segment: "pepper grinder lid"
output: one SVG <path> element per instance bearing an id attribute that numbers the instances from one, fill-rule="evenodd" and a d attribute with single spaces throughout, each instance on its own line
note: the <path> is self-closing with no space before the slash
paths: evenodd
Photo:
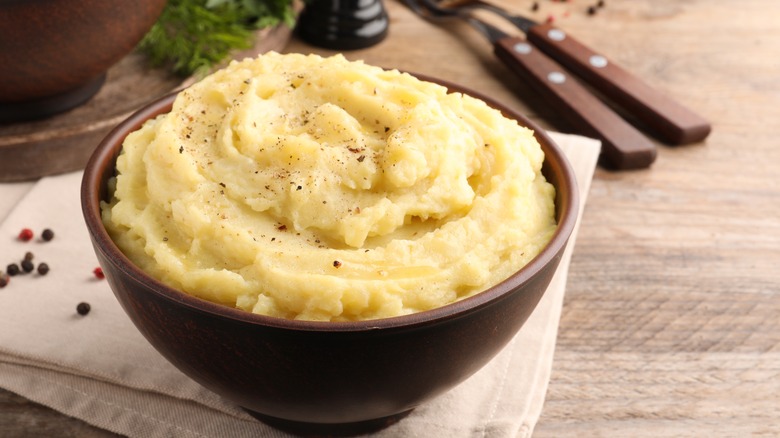
<path id="1" fill-rule="evenodd" d="M 306 42 L 324 48 L 338 50 L 354 50 L 372 46 L 382 41 L 388 33 L 389 21 L 382 0 L 309 0 L 299 15 L 296 27 L 297 34 Z"/>

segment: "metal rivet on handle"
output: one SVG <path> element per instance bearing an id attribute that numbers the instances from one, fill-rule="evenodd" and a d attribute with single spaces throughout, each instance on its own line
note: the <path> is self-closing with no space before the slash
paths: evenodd
<path id="1" fill-rule="evenodd" d="M 566 77 L 563 73 L 555 71 L 556 72 L 553 72 L 549 73 L 547 77 L 549 81 L 555 84 L 561 84 L 565 82 L 566 78 Z"/>
<path id="2" fill-rule="evenodd" d="M 552 29 L 550 30 L 549 30 L 547 35 L 551 40 L 558 41 L 563 41 L 566 37 L 566 33 L 559 29 Z"/>
<path id="3" fill-rule="evenodd" d="M 513 50 L 518 53 L 521 54 L 529 54 L 532 50 L 532 48 L 530 44 L 523 42 L 519 43 L 517 43 L 513 46 Z"/>
<path id="4" fill-rule="evenodd" d="M 593 67 L 600 68 L 607 66 L 608 62 L 606 58 L 600 55 L 594 55 L 589 58 L 589 62 Z"/>

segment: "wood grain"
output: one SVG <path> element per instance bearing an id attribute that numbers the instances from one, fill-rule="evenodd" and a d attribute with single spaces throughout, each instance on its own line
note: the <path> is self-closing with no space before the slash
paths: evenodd
<path id="1" fill-rule="evenodd" d="M 531 0 L 495 0 L 542 20 L 552 14 L 557 25 L 712 122 L 714 130 L 704 143 L 674 147 L 658 144 L 658 158 L 650 170 L 623 172 L 597 169 L 572 261 L 550 385 L 534 437 L 691 437 L 780 436 L 780 193 L 776 180 L 780 164 L 776 121 L 780 119 L 780 25 L 780 3 L 764 0 L 611 0 L 592 17 L 585 9 L 593 3 L 540 1 L 540 10 L 530 13 Z M 442 29 L 418 19 L 394 0 L 385 2 L 391 19 L 389 38 L 373 48 L 345 53 L 349 58 L 426 74 L 472 87 L 524 113 L 545 128 L 571 132 L 571 127 L 528 85 L 518 80 L 493 56 L 491 46 L 465 24 Z M 106 437 L 106 432 L 85 429 L 81 423 L 0 391 L 0 435 L 14 437 L 40 436 L 29 430 L 59 430 L 58 436 Z M 333 53 L 292 40 L 286 51 Z"/>

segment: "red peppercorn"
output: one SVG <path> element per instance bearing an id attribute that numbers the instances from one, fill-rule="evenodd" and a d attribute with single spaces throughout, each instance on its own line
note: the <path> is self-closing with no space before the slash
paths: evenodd
<path id="1" fill-rule="evenodd" d="M 104 279 L 105 277 L 104 273 L 101 267 L 96 267 L 93 271 L 94 276 L 99 279 Z"/>
<path id="2" fill-rule="evenodd" d="M 34 234 L 32 230 L 28 228 L 23 228 L 20 232 L 18 236 L 18 239 L 25 242 L 29 241 L 33 238 Z"/>

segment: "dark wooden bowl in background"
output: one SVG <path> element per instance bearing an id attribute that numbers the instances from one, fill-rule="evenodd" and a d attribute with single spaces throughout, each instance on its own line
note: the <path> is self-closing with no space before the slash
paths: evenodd
<path id="1" fill-rule="evenodd" d="M 558 228 L 549 244 L 527 266 L 496 286 L 467 299 L 429 311 L 399 317 L 358 322 L 319 322 L 286 320 L 254 314 L 204 301 L 173 289 L 146 275 L 118 249 L 102 225 L 99 202 L 108 198 L 107 180 L 114 175 L 116 158 L 127 134 L 137 129 L 144 121 L 170 110 L 173 94 L 145 107 L 113 130 L 96 149 L 86 168 L 81 191 L 83 214 L 98 258 L 115 295 L 140 332 L 169 361 L 192 379 L 271 425 L 292 431 L 321 434 L 356 432 L 380 428 L 400 418 L 421 403 L 447 391 L 480 369 L 512 339 L 540 301 L 557 267 L 575 223 L 579 201 L 575 176 L 565 157 L 549 137 L 522 116 L 478 94 L 444 82 L 453 91 L 463 91 L 483 99 L 523 125 L 534 128 L 545 153 L 544 174 L 555 187 Z"/>
<path id="2" fill-rule="evenodd" d="M 95 94 L 102 86 L 107 70 L 131 51 L 156 21 L 166 4 L 166 0 L 109 1 L 103 0 L 0 0 L 0 122 L 12 122 L 37 118 L 59 113 L 82 103 Z"/>

